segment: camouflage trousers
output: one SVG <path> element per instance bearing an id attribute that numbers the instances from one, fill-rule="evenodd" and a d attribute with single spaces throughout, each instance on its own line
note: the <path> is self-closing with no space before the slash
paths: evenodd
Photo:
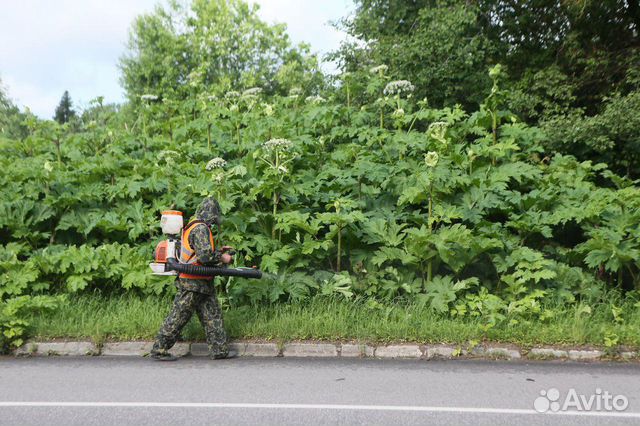
<path id="1" fill-rule="evenodd" d="M 210 354 L 214 357 L 225 357 L 228 353 L 227 337 L 223 322 L 222 312 L 215 294 L 207 294 L 190 291 L 183 289 L 179 289 L 175 297 L 171 311 L 165 320 L 158 334 L 151 353 L 165 353 L 173 346 L 180 335 L 181 331 L 195 312 L 204 328 Z"/>

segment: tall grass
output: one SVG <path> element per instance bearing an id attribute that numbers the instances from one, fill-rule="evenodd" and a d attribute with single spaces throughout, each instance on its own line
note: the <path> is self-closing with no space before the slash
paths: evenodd
<path id="1" fill-rule="evenodd" d="M 615 321 L 606 304 L 586 313 L 577 306 L 553 308 L 556 315 L 546 321 L 532 320 L 505 321 L 493 327 L 487 327 L 483 318 L 452 319 L 435 314 L 427 308 L 412 304 L 385 304 L 360 302 L 349 302 L 317 297 L 304 304 L 282 304 L 255 306 L 231 307 L 225 311 L 225 322 L 229 335 L 234 339 L 295 340 L 315 339 L 330 340 L 352 340 L 372 342 L 407 341 L 431 343 L 440 342 L 465 344 L 470 341 L 490 340 L 525 345 L 548 344 L 579 344 L 603 346 L 605 342 L 640 348 L 640 312 L 636 309 L 627 309 L 623 318 Z M 172 301 L 170 297 L 124 295 L 107 297 L 94 295 L 75 296 L 56 312 L 35 314 L 30 318 L 32 335 L 38 339 L 61 338 L 89 338 L 95 341 L 153 339 L 170 307 Z M 205 335 L 195 316 L 182 333 L 185 340 L 201 340 Z"/>

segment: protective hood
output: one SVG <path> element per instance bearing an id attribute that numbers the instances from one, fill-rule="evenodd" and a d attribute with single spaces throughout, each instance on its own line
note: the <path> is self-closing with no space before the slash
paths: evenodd
<path id="1" fill-rule="evenodd" d="M 218 201 L 213 197 L 206 197 L 197 209 L 195 214 L 197 219 L 201 220 L 210 226 L 214 224 L 220 225 L 222 217 L 221 211 Z"/>

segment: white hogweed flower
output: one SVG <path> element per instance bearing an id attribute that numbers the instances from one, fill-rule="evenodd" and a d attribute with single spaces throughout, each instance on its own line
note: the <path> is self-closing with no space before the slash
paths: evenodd
<path id="1" fill-rule="evenodd" d="M 436 166 L 439 160 L 439 156 L 437 152 L 431 151 L 426 154 L 425 155 L 424 159 L 425 163 L 428 167 L 432 168 Z"/>
<path id="2" fill-rule="evenodd" d="M 388 96 L 395 95 L 409 94 L 415 90 L 415 86 L 411 82 L 407 80 L 395 80 L 397 81 L 392 81 L 388 83 L 384 89 L 383 93 Z"/>
<path id="3" fill-rule="evenodd" d="M 240 93 L 234 90 L 226 92 L 225 97 L 225 98 L 230 99 L 232 99 L 240 97 Z"/>
<path id="4" fill-rule="evenodd" d="M 251 97 L 258 96 L 262 93 L 263 89 L 259 87 L 252 87 L 254 88 L 250 88 L 244 91 L 241 96 L 244 97 Z"/>
<path id="5" fill-rule="evenodd" d="M 215 95 L 210 95 L 206 97 L 209 102 L 213 102 L 217 100 L 217 96 Z"/>
<path id="6" fill-rule="evenodd" d="M 379 74 L 377 73 L 383 74 L 388 70 L 388 66 L 383 64 L 370 68 L 370 70 L 369 70 L 371 74 Z"/>
<path id="7" fill-rule="evenodd" d="M 145 94 L 140 96 L 143 101 L 149 101 L 149 102 L 158 100 L 158 96 L 151 94 Z"/>
<path id="8" fill-rule="evenodd" d="M 292 142 L 286 139 L 279 138 L 271 139 L 263 144 L 263 148 L 267 151 L 271 151 L 284 152 L 288 151 L 292 148 L 293 144 Z"/>
<path id="9" fill-rule="evenodd" d="M 326 98 L 325 100 L 323 97 L 316 95 L 312 95 L 314 96 L 308 96 L 305 100 L 306 103 L 311 104 L 317 105 L 326 102 Z"/>
<path id="10" fill-rule="evenodd" d="M 218 157 L 215 157 L 208 162 L 206 166 L 206 170 L 209 171 L 216 169 L 223 168 L 227 165 L 227 161 L 222 158 Z"/>

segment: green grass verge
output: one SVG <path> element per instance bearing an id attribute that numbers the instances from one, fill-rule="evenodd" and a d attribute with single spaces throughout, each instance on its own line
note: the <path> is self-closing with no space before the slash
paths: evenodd
<path id="1" fill-rule="evenodd" d="M 615 321 L 608 306 L 602 305 L 587 313 L 577 307 L 554 308 L 556 315 L 545 321 L 536 320 L 513 323 L 506 321 L 491 328 L 486 327 L 482 318 L 452 319 L 435 314 L 428 309 L 415 305 L 388 305 L 347 302 L 323 298 L 315 298 L 303 304 L 280 304 L 265 306 L 228 308 L 225 313 L 225 324 L 230 336 L 236 339 L 296 340 L 300 339 L 351 340 L 374 342 L 403 341 L 457 343 L 486 340 L 526 345 L 549 344 L 560 344 L 610 346 L 623 345 L 635 348 L 640 347 L 640 312 L 636 309 L 629 309 L 624 319 Z M 95 341 L 150 339 L 154 337 L 170 307 L 171 297 L 122 295 L 109 297 L 85 295 L 73 297 L 55 312 L 33 314 L 30 318 L 32 337 L 38 339 L 71 338 L 89 338 Z M 185 340 L 201 340 L 205 336 L 195 316 L 182 333 Z"/>

